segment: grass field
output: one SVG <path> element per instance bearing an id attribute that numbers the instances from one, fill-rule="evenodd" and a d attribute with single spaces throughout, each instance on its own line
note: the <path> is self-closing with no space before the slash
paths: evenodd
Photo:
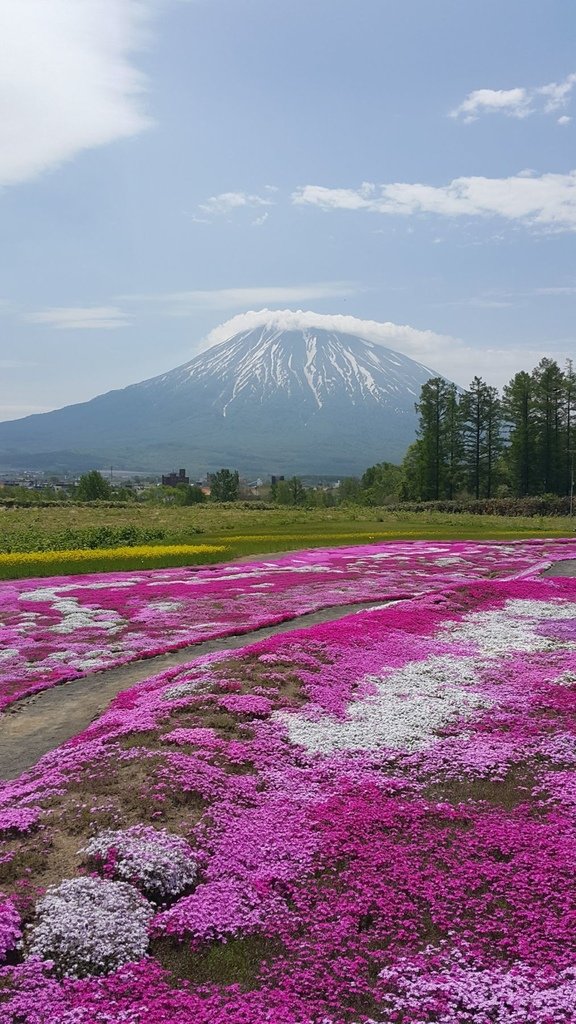
<path id="1" fill-rule="evenodd" d="M 0 578 L 102 571 L 190 563 L 190 555 L 183 551 L 180 559 L 172 553 L 166 562 L 152 544 L 147 546 L 148 554 L 123 553 L 121 565 L 114 564 L 94 550 L 85 559 L 67 558 L 61 550 L 48 560 L 31 558 L 29 553 L 55 547 L 66 548 L 76 545 L 55 543 L 68 532 L 103 527 L 117 529 L 130 526 L 142 531 L 160 531 L 163 535 L 157 546 L 198 544 L 225 547 L 225 552 L 194 556 L 193 563 L 221 561 L 239 557 L 317 546 L 364 543 L 389 539 L 525 539 L 529 537 L 550 537 L 573 536 L 575 521 L 567 517 L 502 517 L 461 514 L 389 512 L 385 508 L 345 507 L 333 509 L 265 509 L 216 504 L 190 508 L 140 506 L 112 508 L 77 506 L 50 508 L 0 509 L 0 552 L 28 552 L 27 560 L 0 560 Z"/>

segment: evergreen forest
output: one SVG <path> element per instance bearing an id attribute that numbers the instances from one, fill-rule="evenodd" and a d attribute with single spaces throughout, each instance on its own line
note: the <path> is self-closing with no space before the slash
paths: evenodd
<path id="1" fill-rule="evenodd" d="M 570 359 L 562 370 L 554 360 L 545 357 L 531 372 L 519 371 L 500 393 L 476 375 L 466 391 L 438 376 L 424 383 L 416 408 L 419 416 L 418 437 L 407 453 L 403 463 L 402 496 L 403 500 L 424 501 L 452 500 L 463 495 L 477 499 L 500 497 L 524 497 L 544 494 L 563 496 L 572 494 L 576 443 L 576 376 Z"/>

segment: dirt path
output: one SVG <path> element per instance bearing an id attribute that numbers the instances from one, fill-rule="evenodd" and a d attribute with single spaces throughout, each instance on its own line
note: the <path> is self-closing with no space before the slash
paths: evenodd
<path id="1" fill-rule="evenodd" d="M 379 607 L 395 602 L 374 601 L 357 604 L 339 605 L 246 633 L 199 643 L 168 654 L 134 662 L 112 669 L 90 674 L 82 678 L 65 682 L 15 703 L 0 718 L 0 781 L 14 778 L 33 765 L 45 754 L 79 733 L 104 711 L 112 698 L 122 691 L 170 667 L 184 664 L 202 655 L 225 650 L 234 650 L 276 634 L 286 633 L 325 622 L 332 621 L 362 610 Z"/>
<path id="2" fill-rule="evenodd" d="M 542 574 L 544 576 L 567 577 L 576 577 L 576 560 L 572 559 L 567 559 L 552 564 L 548 569 L 544 570 Z"/>

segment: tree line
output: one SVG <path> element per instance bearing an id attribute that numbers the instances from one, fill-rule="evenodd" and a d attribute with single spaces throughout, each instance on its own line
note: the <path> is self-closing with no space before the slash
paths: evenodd
<path id="1" fill-rule="evenodd" d="M 563 371 L 554 360 L 544 358 L 530 373 L 523 371 L 516 374 L 500 393 L 476 375 L 465 392 L 440 377 L 431 378 L 424 384 L 416 407 L 419 417 L 418 437 L 407 453 L 402 466 L 401 499 L 406 500 L 451 500 L 462 493 L 477 499 L 499 496 L 522 497 L 541 494 L 566 495 L 570 493 L 576 443 L 576 374 L 569 359 Z"/>
<path id="2" fill-rule="evenodd" d="M 562 370 L 555 361 L 544 357 L 531 373 L 519 371 L 500 392 L 476 375 L 466 391 L 438 376 L 424 383 L 417 406 L 419 421 L 416 441 L 409 448 L 401 466 L 385 462 L 368 468 L 361 477 L 343 478 L 338 484 L 308 487 L 297 476 L 265 486 L 257 496 L 243 488 L 237 471 L 224 468 L 210 475 L 211 501 L 226 502 L 258 498 L 274 505 L 326 507 L 342 504 L 377 506 L 407 502 L 452 501 L 456 499 L 529 498 L 546 495 L 563 497 L 571 493 L 576 455 L 576 374 L 570 359 Z M 6 500 L 78 500 L 147 501 L 163 504 L 192 505 L 206 501 L 206 493 L 196 484 L 171 488 L 152 485 L 140 494 L 128 483 L 114 488 L 96 469 L 83 475 L 70 495 L 60 495 L 50 489 L 33 493 L 23 488 L 5 488 L 3 494 Z"/>

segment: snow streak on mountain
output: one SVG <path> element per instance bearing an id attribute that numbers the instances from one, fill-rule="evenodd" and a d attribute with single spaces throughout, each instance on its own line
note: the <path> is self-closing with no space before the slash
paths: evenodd
<path id="1" fill-rule="evenodd" d="M 326 404 L 348 399 L 352 405 L 368 402 L 375 402 L 393 409 L 398 401 L 403 404 L 407 393 L 415 401 L 419 394 L 422 382 L 432 375 L 432 371 L 399 354 L 353 336 L 313 328 L 290 331 L 264 326 L 244 332 L 204 353 L 164 378 L 182 384 L 188 379 L 210 383 L 220 381 L 218 400 L 223 416 L 235 402 L 266 402 L 282 396 L 321 410 Z"/>
<path id="2" fill-rule="evenodd" d="M 282 330 L 272 315 L 270 322 L 237 334 L 166 374 L 61 410 L 0 424 L 0 465 L 45 465 L 64 467 L 80 461 L 161 471 L 181 464 L 195 475 L 225 465 L 249 475 L 266 473 L 348 475 L 360 473 L 368 466 L 382 460 L 399 461 L 415 436 L 416 420 L 415 405 L 422 385 L 435 372 L 401 354 L 357 336 L 314 326 Z"/>

